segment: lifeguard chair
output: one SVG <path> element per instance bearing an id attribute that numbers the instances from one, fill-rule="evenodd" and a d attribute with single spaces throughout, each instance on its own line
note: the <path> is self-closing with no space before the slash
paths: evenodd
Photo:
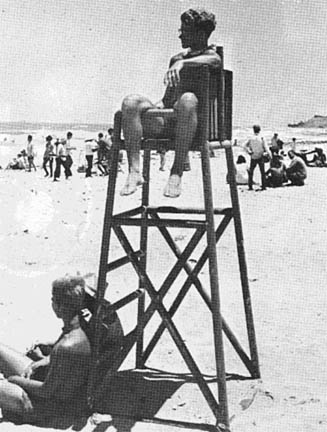
<path id="1" fill-rule="evenodd" d="M 116 372 L 132 348 L 136 343 L 136 368 L 142 369 L 164 330 L 168 330 L 215 417 L 217 430 L 228 430 L 229 424 L 223 340 L 223 332 L 254 379 L 260 377 L 254 325 L 251 303 L 239 205 L 235 175 L 231 140 L 232 136 L 232 72 L 223 68 L 212 70 L 207 66 L 191 66 L 183 69 L 182 73 L 191 73 L 199 86 L 198 124 L 197 139 L 191 150 L 201 151 L 204 204 L 203 208 L 182 208 L 171 206 L 154 207 L 149 204 L 150 166 L 151 151 L 163 147 L 173 150 L 173 141 L 169 139 L 154 139 L 146 136 L 141 144 L 144 152 L 142 198 L 140 206 L 117 214 L 113 214 L 119 153 L 124 146 L 121 134 L 121 111 L 116 112 L 114 120 L 113 159 L 108 181 L 96 299 L 95 338 L 93 349 L 93 365 L 89 386 L 89 400 L 91 404 L 96 380 L 96 372 L 99 359 L 99 347 L 101 328 L 101 314 L 108 279 L 110 290 L 110 279 L 107 273 L 128 263 L 132 264 L 139 279 L 139 289 L 115 304 L 113 311 L 138 298 L 138 314 L 136 328 L 125 336 L 123 346 L 110 366 L 109 374 Z M 173 321 L 173 317 L 192 285 L 195 287 L 211 312 L 218 391 L 218 399 L 214 396 Z M 233 220 L 234 224 L 248 340 L 248 353 L 241 345 L 220 312 L 220 302 L 216 245 L 228 225 Z M 160 288 L 156 289 L 147 272 L 148 234 L 149 228 L 157 228 L 169 246 L 177 261 Z M 228 172 L 231 201 L 231 206 L 224 208 L 214 208 L 210 167 L 210 149 L 225 149 Z M 186 272 L 187 278 L 169 309 L 163 305 L 163 299 L 182 269 Z M 169 231 L 170 227 L 196 230 L 185 248 L 181 252 Z M 144 330 L 155 311 L 160 315 L 161 324 L 146 347 L 144 345 Z M 115 233 L 126 255 L 116 261 L 108 262 L 112 230 Z M 191 253 L 204 235 L 206 235 L 207 246 L 193 268 L 188 262 Z M 122 227 L 133 226 L 140 230 L 140 247 L 135 251 Z M 210 296 L 205 290 L 198 276 L 207 260 L 209 264 Z M 157 116 L 171 117 L 175 115 L 173 109 L 149 109 L 145 115 L 150 118 Z M 223 63 L 223 48 L 218 46 L 217 51 Z M 150 305 L 145 309 L 145 295 L 150 297 Z M 215 216 L 222 218 L 216 228 L 215 224 Z"/>

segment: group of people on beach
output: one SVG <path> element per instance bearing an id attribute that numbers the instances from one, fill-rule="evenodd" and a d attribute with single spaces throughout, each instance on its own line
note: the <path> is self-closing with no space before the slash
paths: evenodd
<path id="1" fill-rule="evenodd" d="M 285 163 L 285 153 L 283 149 L 284 142 L 278 138 L 278 134 L 274 133 L 269 147 L 265 140 L 261 135 L 261 129 L 259 125 L 253 125 L 253 136 L 248 140 L 244 146 L 245 151 L 250 157 L 250 163 L 248 167 L 245 155 L 239 155 L 235 166 L 236 184 L 248 184 L 249 190 L 253 190 L 253 177 L 256 166 L 259 166 L 261 177 L 261 190 L 265 190 L 268 187 L 279 187 L 287 184 L 297 186 L 303 186 L 307 177 L 307 166 L 318 167 L 327 167 L 326 156 L 322 149 L 317 147 L 309 151 L 296 151 L 296 138 L 292 139 L 291 147 L 287 154 L 289 161 L 288 167 Z M 269 163 L 269 168 L 266 172 L 265 163 Z M 313 155 L 311 160 L 306 156 Z"/>
<path id="2" fill-rule="evenodd" d="M 67 180 L 73 175 L 72 171 L 73 159 L 72 151 L 78 149 L 72 143 L 73 133 L 68 131 L 65 138 L 54 138 L 49 134 L 45 139 L 45 147 L 43 155 L 42 168 L 45 173 L 45 177 L 53 178 L 54 183 L 60 180 L 62 171 Z M 85 177 L 92 177 L 93 169 L 95 164 L 100 174 L 104 176 L 109 174 L 111 158 L 111 153 L 113 129 L 109 128 L 106 137 L 103 133 L 99 133 L 97 139 L 86 139 L 84 143 L 85 162 L 78 167 L 76 171 L 85 173 Z M 35 158 L 36 154 L 32 135 L 28 135 L 26 149 L 24 149 L 7 165 L 7 169 L 24 170 L 29 172 L 37 170 L 35 163 Z M 121 151 L 119 162 L 122 163 L 123 155 Z"/>

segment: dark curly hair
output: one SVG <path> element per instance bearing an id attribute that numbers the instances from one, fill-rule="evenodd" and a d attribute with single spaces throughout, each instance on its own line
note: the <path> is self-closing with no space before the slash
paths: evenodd
<path id="1" fill-rule="evenodd" d="M 206 34 L 208 38 L 214 29 L 215 29 L 216 25 L 215 15 L 209 12 L 202 8 L 198 8 L 194 9 L 191 8 L 183 13 L 181 16 L 181 21 L 186 25 L 193 26 L 199 30 L 203 30 Z"/>

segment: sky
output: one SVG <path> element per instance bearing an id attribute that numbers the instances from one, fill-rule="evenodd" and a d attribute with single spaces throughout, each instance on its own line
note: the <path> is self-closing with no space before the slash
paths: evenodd
<path id="1" fill-rule="evenodd" d="M 225 48 L 225 68 L 232 70 L 234 75 L 234 125 L 247 126 L 258 123 L 264 126 L 284 125 L 306 119 L 315 114 L 327 115 L 327 6 L 325 0 L 88 0 L 0 0 L 0 121 L 47 121 L 51 122 L 112 123 L 114 112 L 118 109 L 124 96 L 133 93 L 143 94 L 155 102 L 161 99 L 164 91 L 163 78 L 171 56 L 181 51 L 178 35 L 181 13 L 191 7 L 202 6 L 216 14 L 217 26 L 209 41 Z"/>

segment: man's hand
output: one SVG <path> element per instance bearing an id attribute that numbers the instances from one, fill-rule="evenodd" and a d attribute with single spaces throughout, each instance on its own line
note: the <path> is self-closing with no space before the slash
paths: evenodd
<path id="1" fill-rule="evenodd" d="M 164 84 L 169 87 L 176 87 L 180 81 L 180 71 L 182 70 L 183 66 L 183 60 L 178 60 L 169 68 L 165 75 L 164 80 Z"/>
<path id="2" fill-rule="evenodd" d="M 49 363 L 49 357 L 44 357 L 43 359 L 36 361 L 30 364 L 25 370 L 22 375 L 22 377 L 29 379 L 31 379 L 30 378 L 34 371 L 40 367 L 47 366 Z"/>

